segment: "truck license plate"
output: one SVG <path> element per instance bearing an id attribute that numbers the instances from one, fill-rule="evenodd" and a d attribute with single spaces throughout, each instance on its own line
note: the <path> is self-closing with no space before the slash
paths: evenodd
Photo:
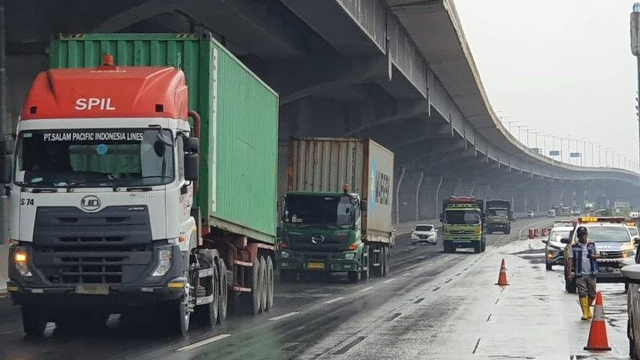
<path id="1" fill-rule="evenodd" d="M 97 295 L 109 295 L 109 286 L 106 284 L 77 284 L 75 290 L 76 294 Z"/>
<path id="2" fill-rule="evenodd" d="M 325 264 L 324 263 L 320 263 L 310 262 L 311 263 L 307 263 L 307 268 L 310 269 L 318 269 L 320 270 L 325 268 Z"/>

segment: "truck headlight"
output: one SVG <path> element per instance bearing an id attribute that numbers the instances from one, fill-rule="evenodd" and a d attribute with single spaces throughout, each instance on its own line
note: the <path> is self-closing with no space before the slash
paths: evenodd
<path id="1" fill-rule="evenodd" d="M 355 257 L 355 253 L 346 253 L 345 256 L 345 260 L 353 260 Z"/>
<path id="2" fill-rule="evenodd" d="M 159 261 L 157 266 L 152 274 L 153 277 L 163 276 L 169 271 L 172 265 L 172 248 L 165 249 L 167 248 L 162 248 L 158 250 L 158 255 Z"/>
<path id="3" fill-rule="evenodd" d="M 32 273 L 30 271 L 28 264 L 28 254 L 26 250 L 20 248 L 15 250 L 14 255 L 14 263 L 15 267 L 22 276 L 27 277 L 31 277 Z"/>
<path id="4" fill-rule="evenodd" d="M 290 253 L 287 251 L 281 251 L 280 256 L 283 258 L 288 258 L 290 257 Z"/>

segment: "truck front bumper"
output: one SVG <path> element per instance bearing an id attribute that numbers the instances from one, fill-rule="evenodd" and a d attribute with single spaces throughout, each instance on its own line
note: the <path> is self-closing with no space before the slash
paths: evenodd
<path id="1" fill-rule="evenodd" d="M 29 261 L 29 268 L 31 276 L 22 276 L 11 260 L 9 266 L 9 280 L 6 287 L 15 305 L 35 304 L 50 308 L 63 308 L 74 307 L 101 308 L 116 312 L 121 309 L 139 306 L 151 305 L 165 301 L 178 299 L 184 294 L 184 285 L 189 281 L 185 276 L 185 269 L 188 269 L 188 253 L 182 253 L 177 245 L 171 246 L 172 254 L 171 268 L 162 276 L 151 276 L 159 261 L 157 248 L 166 244 L 158 243 L 150 247 L 151 259 L 146 270 L 140 273 L 140 277 L 127 282 L 119 283 L 75 283 L 55 282 L 36 266 L 33 261 Z M 10 249 L 9 259 L 13 259 L 14 249 Z M 29 245 L 23 243 L 20 247 L 29 249 Z"/>
<path id="2" fill-rule="evenodd" d="M 599 282 L 620 283 L 624 282 L 621 272 L 621 268 L 624 266 L 623 259 L 607 259 L 604 261 L 598 261 L 598 268 L 597 281 Z"/>
<path id="3" fill-rule="evenodd" d="M 361 265 L 357 251 L 334 252 L 330 253 L 320 252 L 304 252 L 288 250 L 278 250 L 276 253 L 276 263 L 279 270 L 302 271 L 346 272 L 351 271 L 361 271 Z M 351 260 L 346 258 L 351 256 Z"/>
<path id="4" fill-rule="evenodd" d="M 457 236 L 445 235 L 443 241 L 446 242 L 452 243 L 458 248 L 471 248 L 475 246 L 474 244 L 481 242 L 483 239 L 479 236 L 462 236 L 464 235 Z"/>

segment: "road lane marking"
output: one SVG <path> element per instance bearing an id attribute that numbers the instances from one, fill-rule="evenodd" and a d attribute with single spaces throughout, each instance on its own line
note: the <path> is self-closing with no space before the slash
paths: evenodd
<path id="1" fill-rule="evenodd" d="M 360 336 L 343 347 L 337 351 L 332 354 L 335 355 L 342 355 L 344 354 L 359 344 L 366 339 L 366 336 Z"/>
<path id="2" fill-rule="evenodd" d="M 396 280 L 395 278 L 393 278 L 383 281 L 384 284 L 389 283 Z"/>
<path id="3" fill-rule="evenodd" d="M 359 290 L 359 292 L 364 292 L 374 289 L 374 288 L 375 287 L 372 286 Z"/>
<path id="4" fill-rule="evenodd" d="M 441 289 L 441 287 L 437 287 L 432 290 L 434 292 L 435 292 Z"/>
<path id="5" fill-rule="evenodd" d="M 421 298 L 417 299 L 414 303 L 414 304 L 418 304 L 422 302 L 424 299 L 425 298 Z"/>
<path id="6" fill-rule="evenodd" d="M 324 302 L 324 304 L 330 304 L 341 300 L 345 298 L 343 297 L 340 297 L 330 300 Z"/>
<path id="7" fill-rule="evenodd" d="M 478 348 L 481 338 L 480 337 L 477 341 L 477 342 L 472 353 L 473 354 L 475 354 Z"/>
<path id="8" fill-rule="evenodd" d="M 206 345 L 226 338 L 232 335 L 228 334 L 222 334 L 211 338 L 207 339 L 204 340 L 178 349 L 177 351 L 187 351 Z"/>
<path id="9" fill-rule="evenodd" d="M 403 276 L 407 276 L 411 275 L 411 272 L 406 272 L 408 273 L 403 274 Z"/>
<path id="10" fill-rule="evenodd" d="M 390 322 L 394 320 L 403 314 L 401 313 L 397 313 L 393 314 L 387 321 Z"/>
<path id="11" fill-rule="evenodd" d="M 449 280 L 445 281 L 445 283 L 449 283 L 454 279 L 447 279 Z"/>
<path id="12" fill-rule="evenodd" d="M 301 312 L 292 312 L 285 314 L 268 319 L 268 320 L 272 321 L 276 321 L 280 320 L 296 315 L 300 313 Z"/>

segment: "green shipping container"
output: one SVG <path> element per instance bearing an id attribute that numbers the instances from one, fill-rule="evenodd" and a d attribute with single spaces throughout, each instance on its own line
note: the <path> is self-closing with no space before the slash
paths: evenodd
<path id="1" fill-rule="evenodd" d="M 97 67 L 106 53 L 113 54 L 117 66 L 173 66 L 184 70 L 189 91 L 191 109 L 197 111 L 202 117 L 201 140 L 201 174 L 197 200 L 207 224 L 271 244 L 275 243 L 276 223 L 277 181 L 278 95 L 247 68 L 225 48 L 213 39 L 190 34 L 81 34 L 61 37 L 51 43 L 50 68 Z"/>

